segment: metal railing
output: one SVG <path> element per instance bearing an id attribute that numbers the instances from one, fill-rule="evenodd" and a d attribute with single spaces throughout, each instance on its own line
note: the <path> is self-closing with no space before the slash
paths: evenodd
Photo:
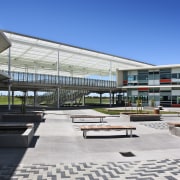
<path id="1" fill-rule="evenodd" d="M 17 72 L 11 71 L 11 76 L 12 82 L 20 82 L 31 83 L 44 84 L 68 86 L 79 86 L 96 87 L 111 88 L 115 88 L 116 86 L 116 82 L 114 81 L 103 80 L 84 78 L 75 77 L 61 76 L 52 75 L 42 74 L 38 74 L 22 72 Z"/>

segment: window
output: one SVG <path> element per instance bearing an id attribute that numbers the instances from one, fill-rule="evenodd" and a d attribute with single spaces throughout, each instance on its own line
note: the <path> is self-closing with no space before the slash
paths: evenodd
<path id="1" fill-rule="evenodd" d="M 127 80 L 128 79 L 128 75 L 127 71 L 124 71 L 123 74 L 123 80 Z"/>
<path id="2" fill-rule="evenodd" d="M 128 82 L 131 81 L 136 81 L 137 79 L 137 75 L 129 75 L 128 78 Z"/>
<path id="3" fill-rule="evenodd" d="M 172 76 L 173 79 L 177 79 L 178 78 L 178 74 L 177 73 L 173 73 Z"/>
<path id="4" fill-rule="evenodd" d="M 151 80 L 159 80 L 159 71 L 151 71 L 153 72 L 149 72 L 148 79 Z"/>
<path id="5" fill-rule="evenodd" d="M 160 79 L 171 79 L 171 74 L 160 74 Z"/>
<path id="6" fill-rule="evenodd" d="M 159 93 L 160 89 L 158 88 L 150 88 L 149 91 L 151 93 Z"/>

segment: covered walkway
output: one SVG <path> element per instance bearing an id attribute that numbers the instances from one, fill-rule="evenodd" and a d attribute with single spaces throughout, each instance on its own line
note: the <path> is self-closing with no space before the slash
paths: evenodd
<path id="1" fill-rule="evenodd" d="M 70 45 L 58 42 L 35 37 L 30 36 L 8 31 L 0 31 L 3 38 L 8 40 L 6 41 L 11 43 L 0 51 L 0 72 L 6 72 L 11 79 L 7 82 L 0 84 L 0 90 L 4 90 L 8 91 L 9 101 L 8 103 L 10 111 L 10 95 L 14 96 L 14 91 L 19 91 L 26 93 L 29 91 L 34 91 L 34 101 L 39 90 L 41 92 L 51 91 L 56 97 L 56 104 L 58 109 L 66 100 L 72 101 L 76 98 L 81 98 L 85 95 L 92 92 L 103 94 L 104 93 L 110 93 L 110 97 L 114 93 L 120 93 L 121 89 L 116 87 L 116 73 L 118 67 L 125 69 L 133 67 L 151 67 L 154 65 L 130 59 L 96 51 Z M 76 93 L 80 90 L 85 92 Z M 68 94 L 67 98 L 63 99 Z M 74 96 L 74 91 L 76 92 Z"/>

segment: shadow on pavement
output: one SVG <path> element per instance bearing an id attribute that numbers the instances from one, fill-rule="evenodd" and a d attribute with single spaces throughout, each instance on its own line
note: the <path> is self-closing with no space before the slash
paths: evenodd
<path id="1" fill-rule="evenodd" d="M 129 136 L 123 135 L 105 135 L 101 136 L 103 135 L 99 136 L 94 136 L 90 135 L 92 136 L 86 136 L 86 139 L 109 139 L 113 138 L 112 139 L 117 138 L 136 138 L 140 137 L 136 135 L 132 135 L 132 137 L 131 137 L 128 135 Z"/>

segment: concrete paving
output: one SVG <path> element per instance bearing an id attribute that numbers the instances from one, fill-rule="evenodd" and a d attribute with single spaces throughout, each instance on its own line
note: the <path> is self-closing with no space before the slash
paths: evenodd
<path id="1" fill-rule="evenodd" d="M 148 180 L 153 179 L 180 179 L 180 137 L 174 136 L 169 133 L 167 122 L 178 121 L 180 122 L 180 118 L 175 114 L 162 115 L 161 121 L 137 122 L 130 122 L 125 118 L 117 116 L 107 116 L 104 120 L 104 124 L 117 125 L 131 125 L 137 128 L 133 133 L 133 137 L 132 138 L 125 136 L 125 131 L 111 131 L 105 132 L 101 131 L 97 132 L 88 132 L 88 138 L 84 139 L 80 130 L 80 125 L 99 124 L 99 119 L 93 119 L 98 122 L 92 122 L 92 119 L 78 119 L 81 121 L 77 123 L 72 123 L 70 116 L 72 114 L 79 114 L 98 115 L 103 114 L 90 109 L 85 109 L 81 110 L 76 110 L 46 111 L 45 122 L 40 123 L 35 133 L 34 139 L 29 148 L 0 148 L 0 179 L 73 179 L 146 179 Z M 124 156 L 120 153 L 124 153 L 128 156 Z M 149 171 L 149 167 L 152 171 Z"/>

